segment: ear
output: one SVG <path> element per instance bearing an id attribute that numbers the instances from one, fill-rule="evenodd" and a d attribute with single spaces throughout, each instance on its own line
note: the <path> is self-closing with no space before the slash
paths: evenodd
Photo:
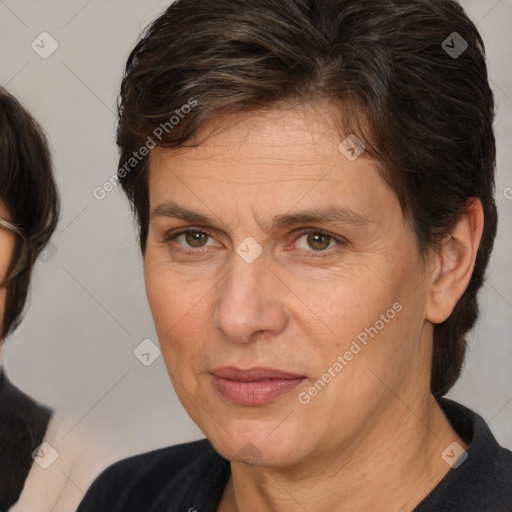
<path id="1" fill-rule="evenodd" d="M 483 210 L 481 202 L 478 198 L 473 198 L 468 201 L 467 213 L 461 216 L 453 230 L 445 239 L 440 250 L 435 254 L 435 269 L 432 275 L 432 281 L 426 307 L 426 319 L 435 324 L 441 323 L 449 317 L 468 285 L 471 278 L 483 230 L 484 220 Z"/>

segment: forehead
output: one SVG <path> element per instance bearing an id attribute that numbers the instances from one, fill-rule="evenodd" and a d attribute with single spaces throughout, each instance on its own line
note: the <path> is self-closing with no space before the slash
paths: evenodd
<path id="1" fill-rule="evenodd" d="M 151 150 L 149 158 L 149 169 L 156 171 L 172 163 L 174 170 L 188 164 L 188 176 L 200 176 L 200 171 L 210 169 L 209 175 L 216 176 L 239 169 L 238 178 L 252 178 L 251 170 L 261 175 L 263 167 L 275 166 L 281 170 L 275 173 L 276 179 L 285 174 L 288 167 L 297 170 L 303 167 L 306 175 L 313 176 L 311 166 L 321 167 L 342 160 L 347 160 L 340 151 L 340 143 L 350 134 L 341 132 L 341 123 L 337 122 L 334 114 L 339 111 L 332 102 L 325 101 L 318 103 L 303 105 L 293 108 L 275 108 L 222 116 L 214 116 L 203 123 L 185 147 L 169 149 L 160 147 Z M 366 166 L 380 172 L 379 163 L 363 152 L 362 156 Z"/>
<path id="2" fill-rule="evenodd" d="M 235 205 L 240 213 L 244 204 L 251 204 L 253 211 L 275 213 L 299 206 L 306 208 L 316 207 L 321 203 L 327 206 L 341 204 L 370 218 L 378 202 L 386 204 L 383 195 L 394 195 L 382 178 L 378 162 L 363 155 L 351 162 L 339 149 L 344 136 L 339 134 L 330 118 L 332 113 L 324 106 L 310 108 L 269 110 L 209 120 L 203 124 L 191 142 L 198 146 L 175 149 L 157 148 L 151 151 L 149 165 L 149 183 L 151 207 L 171 198 L 176 202 L 191 204 L 219 211 L 226 211 Z"/>
<path id="3" fill-rule="evenodd" d="M 190 150 L 183 148 L 177 153 L 188 153 L 189 158 L 199 160 L 206 157 L 228 159 L 240 159 L 240 151 L 244 150 L 244 158 L 250 158 L 252 150 L 254 160 L 265 158 L 279 160 L 285 150 L 287 160 L 300 162 L 305 157 L 328 157 L 337 148 L 340 138 L 328 116 L 325 106 L 310 105 L 292 109 L 270 109 L 248 113 L 225 116 L 214 117 L 204 122 L 194 138 L 194 142 L 200 142 L 199 146 Z"/>

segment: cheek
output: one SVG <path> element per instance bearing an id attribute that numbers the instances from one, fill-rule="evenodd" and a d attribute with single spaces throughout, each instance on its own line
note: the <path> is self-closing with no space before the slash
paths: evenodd
<path id="1" fill-rule="evenodd" d="M 189 367 L 197 357 L 197 355 L 205 352 L 206 339 L 202 334 L 206 333 L 211 308 L 208 299 L 208 291 L 203 281 L 188 281 L 172 272 L 167 265 L 146 265 L 145 271 L 146 293 L 163 355 L 171 372 L 171 366 L 182 367 Z"/>
<path id="2" fill-rule="evenodd" d="M 392 287 L 384 286 L 362 280 L 344 280 L 337 282 L 333 281 L 306 285 L 294 292 L 297 297 L 295 315 L 297 322 L 308 332 L 309 336 L 315 343 L 315 351 L 321 349 L 332 356 L 332 352 L 341 354 L 348 349 L 351 341 L 355 339 L 362 333 L 361 337 L 364 341 L 365 329 L 372 327 L 377 320 L 381 323 L 380 316 L 390 310 L 388 317 L 394 317 L 396 312 L 393 308 L 393 304 L 397 301 L 398 295 Z"/>
<path id="3" fill-rule="evenodd" d="M 323 400 L 332 401 L 346 407 L 360 400 L 368 400 L 368 396 L 381 396 L 387 390 L 382 381 L 389 384 L 393 388 L 407 372 L 417 354 L 421 328 L 421 297 L 412 297 L 404 281 L 392 279 L 387 282 L 383 281 L 352 280 L 341 283 L 332 282 L 321 287 L 309 285 L 300 290 L 300 297 L 308 307 L 301 306 L 306 315 L 296 315 L 296 319 L 309 342 L 309 359 L 314 369 L 314 377 L 328 383 L 329 393 L 321 393 L 323 398 L 315 401 L 318 406 Z M 321 381 L 317 387 L 324 389 Z"/>
<path id="4" fill-rule="evenodd" d="M 159 252 L 148 249 L 144 264 L 144 273 L 146 293 L 157 331 L 163 335 L 169 332 L 174 326 L 179 324 L 193 308 L 194 302 L 197 302 L 196 296 L 198 292 L 197 282 L 188 281 L 185 276 L 179 274 L 172 269 L 170 262 L 161 257 Z"/>
<path id="5" fill-rule="evenodd" d="M 15 245 L 15 240 L 14 235 L 10 232 L 4 229 L 0 229 L 0 285 L 4 282 L 13 256 Z"/>
<path id="6" fill-rule="evenodd" d="M 0 303 L 0 333 L 3 329 L 3 319 L 5 310 L 7 289 L 2 286 L 6 279 L 13 255 L 15 246 L 15 240 L 13 234 L 3 229 L 0 229 Z"/>
<path id="7" fill-rule="evenodd" d="M 208 367 L 207 358 L 209 354 L 207 328 L 208 314 L 207 310 L 208 306 L 204 291 L 200 283 L 180 280 L 169 269 L 153 267 L 151 271 L 145 270 L 146 291 L 164 361 L 176 395 L 192 420 L 201 427 L 205 422 L 203 415 L 205 410 L 209 412 L 210 406 L 204 400 L 204 368 Z M 210 411 L 210 416 L 215 416 L 215 411 Z"/>
<path id="8" fill-rule="evenodd" d="M 3 330 L 3 320 L 5 311 L 6 299 L 6 289 L 4 288 L 0 288 L 0 334 Z M 0 338 L 0 344 L 2 340 Z"/>

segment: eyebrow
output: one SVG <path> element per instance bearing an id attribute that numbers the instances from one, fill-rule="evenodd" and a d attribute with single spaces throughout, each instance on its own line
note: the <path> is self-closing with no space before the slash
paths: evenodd
<path id="1" fill-rule="evenodd" d="M 271 225 L 271 230 L 303 224 L 320 224 L 324 223 L 329 224 L 339 224 L 356 226 L 361 226 L 375 222 L 373 220 L 362 214 L 347 208 L 337 207 L 332 206 L 323 208 L 310 209 L 298 212 L 275 216 L 272 220 Z M 160 217 L 166 217 L 180 219 L 189 223 L 210 224 L 214 224 L 216 220 L 212 217 L 204 214 L 187 208 L 171 201 L 157 205 L 151 212 L 150 218 L 153 219 Z"/>
<path id="2" fill-rule="evenodd" d="M 151 210 L 150 218 L 151 220 L 159 217 L 167 217 L 179 219 L 192 223 L 201 223 L 206 224 L 215 222 L 213 218 L 203 214 L 189 209 L 176 203 L 170 201 L 168 202 L 159 204 L 155 208 Z"/>

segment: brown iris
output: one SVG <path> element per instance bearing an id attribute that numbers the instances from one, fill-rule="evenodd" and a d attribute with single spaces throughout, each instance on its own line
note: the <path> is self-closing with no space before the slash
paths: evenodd
<path id="1" fill-rule="evenodd" d="M 199 231 L 188 231 L 185 235 L 186 241 L 189 246 L 194 248 L 198 248 L 202 247 L 206 244 L 208 239 L 208 235 Z"/>
<path id="2" fill-rule="evenodd" d="M 320 251 L 327 249 L 329 247 L 331 240 L 331 236 L 320 233 L 309 233 L 307 236 L 307 242 L 310 247 L 315 250 Z"/>

